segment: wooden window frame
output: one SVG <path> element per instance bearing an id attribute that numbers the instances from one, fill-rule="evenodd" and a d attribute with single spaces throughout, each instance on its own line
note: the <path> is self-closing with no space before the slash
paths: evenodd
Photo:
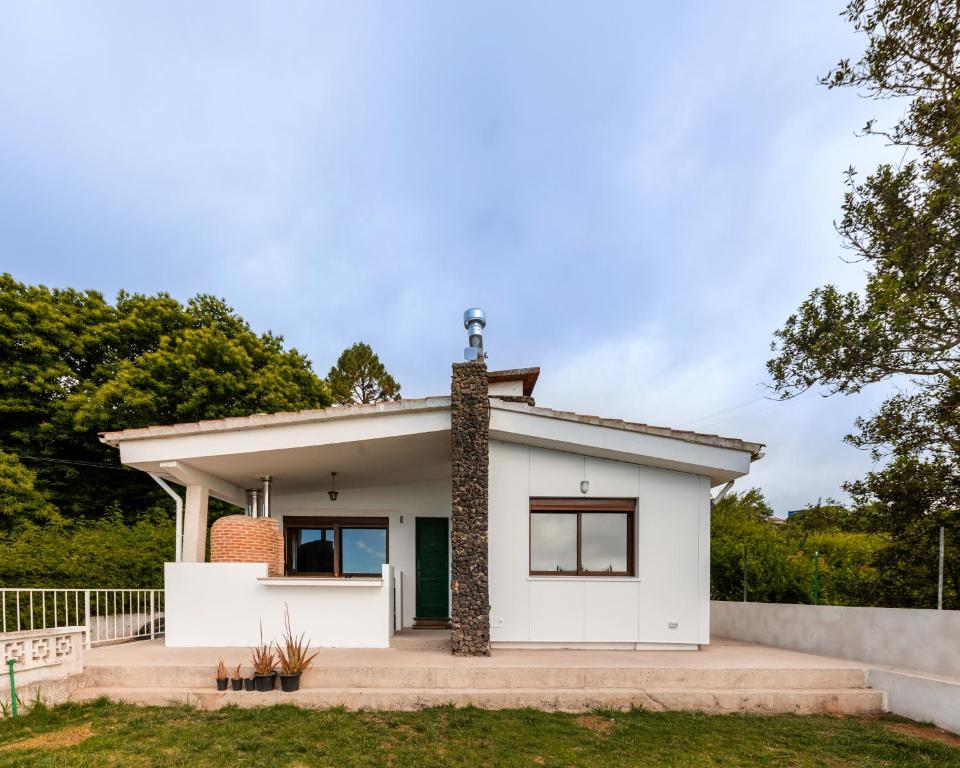
<path id="1" fill-rule="evenodd" d="M 528 572 L 530 576 L 593 578 L 612 577 L 628 577 L 632 578 L 636 576 L 636 501 L 632 499 L 600 499 L 532 497 L 529 502 L 528 525 Z M 534 514 L 540 512 L 556 512 L 577 515 L 577 571 L 536 571 L 532 569 L 532 524 Z M 582 519 L 584 514 L 622 512 L 627 513 L 627 571 L 592 571 L 584 570 L 582 564 Z"/>
<path id="2" fill-rule="evenodd" d="M 283 517 L 284 561 L 284 573 L 289 576 L 300 576 L 329 578 L 382 577 L 382 572 L 373 573 L 359 572 L 341 572 L 340 567 L 342 554 L 341 533 L 342 528 L 356 528 L 383 529 L 385 533 L 385 545 L 387 562 L 389 562 L 390 540 L 389 517 L 311 516 L 301 516 L 293 515 Z M 332 528 L 334 532 L 334 551 L 333 555 L 334 573 L 297 571 L 292 570 L 289 560 L 289 547 L 288 530 L 293 529 L 310 529 L 313 528 Z"/>

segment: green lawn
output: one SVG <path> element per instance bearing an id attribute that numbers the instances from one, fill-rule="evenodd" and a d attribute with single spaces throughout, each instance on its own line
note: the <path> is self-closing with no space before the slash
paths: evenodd
<path id="1" fill-rule="evenodd" d="M 839 767 L 844 766 L 960 766 L 960 746 L 950 745 L 950 737 L 894 718 L 861 719 L 818 716 L 715 716 L 680 713 L 597 713 L 590 715 L 553 714 L 526 710 L 491 712 L 474 709 L 442 708 L 409 713 L 314 711 L 282 705 L 262 709 L 203 712 L 181 707 L 148 708 L 99 702 L 35 710 L 24 717 L 0 721 L 0 767 L 81 766 L 200 766 L 204 768 L 266 766 L 281 768 L 379 766 L 654 766 L 662 767 L 715 766 Z"/>

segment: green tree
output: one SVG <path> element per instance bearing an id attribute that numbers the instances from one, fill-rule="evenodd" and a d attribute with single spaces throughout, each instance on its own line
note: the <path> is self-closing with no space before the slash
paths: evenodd
<path id="1" fill-rule="evenodd" d="M 269 333 L 258 334 L 222 300 L 201 294 L 183 305 L 166 294 L 150 296 L 121 292 L 112 306 L 97 292 L 23 285 L 7 274 L 0 275 L 0 449 L 17 457 L 36 474 L 36 486 L 66 518 L 97 516 L 113 504 L 133 519 L 140 511 L 168 501 L 144 474 L 119 467 L 117 452 L 102 445 L 96 435 L 100 431 L 263 412 L 322 407 L 332 402 L 326 384 L 313 371 L 309 360 L 295 349 L 284 349 L 283 338 Z"/>
<path id="2" fill-rule="evenodd" d="M 900 561 L 885 555 L 877 561 L 883 568 L 915 572 L 884 577 L 913 584 L 924 579 L 933 590 L 937 531 L 941 523 L 955 532 L 960 508 L 960 224 L 960 3 L 923 0 L 855 0 L 846 7 L 845 16 L 866 38 L 867 48 L 859 60 L 842 59 L 822 81 L 829 87 L 852 87 L 875 99 L 904 98 L 907 107 L 898 123 L 884 129 L 869 121 L 863 133 L 881 137 L 896 148 L 896 163 L 883 164 L 861 181 L 851 167 L 838 228 L 843 243 L 868 273 L 864 291 L 842 293 L 830 284 L 816 289 L 776 334 L 769 370 L 776 390 L 786 399 L 814 386 L 829 394 L 857 392 L 873 383 L 893 379 L 907 384 L 873 415 L 856 420 L 857 431 L 845 439 L 890 463 L 847 487 L 874 530 L 889 533 L 892 548 L 908 558 Z M 960 561 L 955 534 L 949 560 Z M 919 483 L 922 492 L 914 499 L 908 496 Z"/>
<path id="3" fill-rule="evenodd" d="M 798 574 L 789 544 L 777 531 L 772 511 L 759 489 L 751 489 L 743 493 L 730 493 L 714 506 L 711 516 L 711 597 L 718 600 L 743 600 L 744 567 L 746 563 L 747 598 L 751 601 L 766 602 L 804 602 L 804 586 Z"/>
<path id="4" fill-rule="evenodd" d="M 326 377 L 335 401 L 342 404 L 357 403 L 370 403 L 400 399 L 400 386 L 387 370 L 370 346 L 361 341 L 344 350 Z"/>
<path id="5" fill-rule="evenodd" d="M 937 595 L 939 528 L 943 526 L 945 534 L 944 584 L 943 604 L 945 608 L 960 609 L 960 516 L 957 512 L 956 500 L 960 493 L 960 474 L 946 462 L 939 460 L 922 460 L 915 457 L 901 456 L 895 458 L 879 471 L 870 473 L 863 480 L 848 484 L 857 507 L 860 520 L 865 529 L 886 535 L 889 543 L 877 551 L 874 561 L 879 573 L 877 586 L 884 596 L 884 604 L 893 607 L 937 607 Z"/>
<path id="6" fill-rule="evenodd" d="M 850 511 L 832 499 L 825 504 L 819 502 L 815 505 L 810 505 L 804 509 L 793 513 L 785 520 L 785 525 L 790 529 L 805 533 L 852 530 L 856 526 L 857 518 Z"/>
<path id="7" fill-rule="evenodd" d="M 0 527 L 11 527 L 15 521 L 28 521 L 36 523 L 57 523 L 63 521 L 58 511 L 36 487 L 35 473 L 25 467 L 13 456 L 0 450 L 0 520 L 4 521 Z"/>
<path id="8" fill-rule="evenodd" d="M 819 553 L 820 584 L 820 603 L 841 605 L 875 605 L 884 598 L 876 588 L 877 572 L 872 563 L 876 553 L 884 544 L 884 538 L 876 534 L 845 530 L 845 523 L 851 518 L 845 509 L 837 505 L 811 507 L 787 521 L 775 519 L 760 490 L 752 489 L 742 494 L 731 493 L 713 507 L 711 519 L 711 597 L 720 600 L 743 600 L 744 562 L 746 562 L 747 600 L 761 602 L 807 603 L 812 601 L 815 555 Z"/>

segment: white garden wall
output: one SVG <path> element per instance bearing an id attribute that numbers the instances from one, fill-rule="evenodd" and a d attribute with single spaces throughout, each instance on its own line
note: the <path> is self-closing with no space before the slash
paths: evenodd
<path id="1" fill-rule="evenodd" d="M 711 605 L 713 631 L 717 636 L 879 665 L 868 671 L 868 684 L 886 692 L 888 710 L 896 714 L 926 722 L 960 733 L 960 612 L 923 609 L 903 609 L 714 601 Z"/>
<path id="2" fill-rule="evenodd" d="M 492 642 L 501 644 L 530 643 L 557 646 L 695 647 L 709 642 L 709 480 L 699 476 L 492 440 L 490 446 L 489 562 Z M 637 498 L 636 577 L 529 576 L 529 500 L 531 496 L 581 497 L 580 482 L 585 479 L 590 482 L 588 498 Z"/>
<path id="3" fill-rule="evenodd" d="M 711 606 L 714 635 L 801 651 L 960 678 L 960 612 L 922 609 L 908 609 L 713 601 Z"/>
<path id="4" fill-rule="evenodd" d="M 283 610 L 288 605 L 293 629 L 296 634 L 305 633 L 312 647 L 387 648 L 394 629 L 393 574 L 391 566 L 384 566 L 381 578 L 327 579 L 267 579 L 267 565 L 257 563 L 165 563 L 166 614 L 166 645 L 170 647 L 249 647 L 259 644 L 261 623 L 264 642 L 279 640 L 283 629 Z"/>

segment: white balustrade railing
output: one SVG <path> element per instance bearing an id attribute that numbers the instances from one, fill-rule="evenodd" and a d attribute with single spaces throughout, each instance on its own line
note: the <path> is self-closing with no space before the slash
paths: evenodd
<path id="1" fill-rule="evenodd" d="M 159 637 L 164 635 L 164 589 L 55 589 L 33 588 L 0 588 L 0 633 L 72 627 L 83 628 L 85 647 Z"/>

